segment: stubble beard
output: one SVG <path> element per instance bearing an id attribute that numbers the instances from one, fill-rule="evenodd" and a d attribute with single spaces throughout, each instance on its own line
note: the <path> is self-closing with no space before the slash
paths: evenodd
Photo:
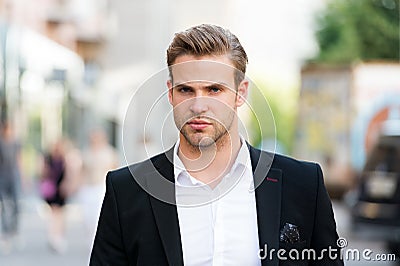
<path id="1" fill-rule="evenodd" d="M 188 124 L 184 124 L 184 126 L 180 129 L 180 133 L 184 136 L 185 141 L 189 144 L 193 151 L 206 151 L 211 149 L 214 150 L 216 146 L 217 150 L 218 149 L 224 146 L 226 142 L 230 140 L 230 131 L 234 120 L 234 116 L 232 113 L 229 117 L 229 123 L 225 126 L 221 123 L 217 121 L 213 120 L 212 126 L 214 130 L 211 134 L 207 134 L 201 130 L 197 131 L 193 131 Z"/>

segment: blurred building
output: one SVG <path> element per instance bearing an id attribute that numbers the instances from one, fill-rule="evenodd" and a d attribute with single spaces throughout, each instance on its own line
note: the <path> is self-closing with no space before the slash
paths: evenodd
<path id="1" fill-rule="evenodd" d="M 166 101 L 165 70 L 166 49 L 175 32 L 199 23 L 199 20 L 222 24 L 235 19 L 229 12 L 221 16 L 221 9 L 232 10 L 234 5 L 227 0 L 215 2 L 208 0 L 197 5 L 181 0 L 171 3 L 161 0 L 140 1 L 120 0 L 40 0 L 36 1 L 22 0 L 1 0 L 0 7 L 1 29 L 0 33 L 3 68 L 3 86 L 0 96 L 0 100 L 4 116 L 19 116 L 22 137 L 34 145 L 36 149 L 41 149 L 62 135 L 66 135 L 75 141 L 82 148 L 87 145 L 88 135 L 93 128 L 105 128 L 112 144 L 120 150 L 122 156 L 124 145 L 134 152 L 127 157 L 128 163 L 142 159 L 166 148 L 175 141 L 177 133 L 171 119 L 169 105 Z M 197 8 L 198 17 L 184 11 Z M 120 138 L 126 130 L 126 138 Z"/>
<path id="2" fill-rule="evenodd" d="M 389 116 L 389 110 L 393 108 L 400 108 L 400 64 L 389 62 L 362 62 L 351 65 L 340 66 L 324 65 L 307 65 L 303 67 L 301 74 L 302 80 L 301 85 L 297 131 L 294 151 L 295 155 L 301 158 L 320 161 L 324 167 L 328 189 L 331 188 L 331 193 L 342 193 L 351 186 L 354 173 L 362 169 L 366 156 L 379 135 L 382 124 Z"/>
<path id="3" fill-rule="evenodd" d="M 61 22 L 58 32 L 51 15 L 53 3 L 49 1 L 39 1 L 34 3 L 30 1 L 4 1 L 0 2 L 1 51 L 2 73 L 1 104 L 2 120 L 9 119 L 14 120 L 21 138 L 30 140 L 37 150 L 45 147 L 59 137 L 65 128 L 63 119 L 67 96 L 70 90 L 79 88 L 83 74 L 83 61 L 72 49 L 74 45 L 74 37 L 69 21 Z"/>

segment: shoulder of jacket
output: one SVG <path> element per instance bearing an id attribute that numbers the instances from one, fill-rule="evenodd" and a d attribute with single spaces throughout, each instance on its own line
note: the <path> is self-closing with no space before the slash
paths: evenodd
<path id="1" fill-rule="evenodd" d="M 286 184 L 290 184 L 296 186 L 300 188 L 304 188 L 308 187 L 307 191 L 316 189 L 321 181 L 322 177 L 322 172 L 320 167 L 316 162 L 303 161 L 290 157 L 282 155 L 275 154 L 273 163 L 271 168 L 277 168 L 282 170 L 284 180 Z"/>
<path id="2" fill-rule="evenodd" d="M 287 166 L 299 168 L 309 168 L 311 169 L 316 167 L 318 163 L 314 162 L 301 160 L 291 157 L 284 155 L 279 154 L 275 154 L 273 164 L 276 164 L 280 166 Z"/>
<path id="3" fill-rule="evenodd" d="M 141 182 L 139 179 L 141 180 L 151 173 L 157 170 L 154 165 L 154 161 L 159 159 L 158 158 L 164 155 L 163 153 L 153 157 L 140 162 L 109 171 L 107 175 L 107 182 L 111 182 L 115 187 L 115 185 L 120 186 L 131 185 L 129 184 L 137 185 Z"/>

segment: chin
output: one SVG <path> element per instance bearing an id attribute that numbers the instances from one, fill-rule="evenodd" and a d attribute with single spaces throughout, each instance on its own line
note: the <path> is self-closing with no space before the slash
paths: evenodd
<path id="1" fill-rule="evenodd" d="M 201 138 L 195 137 L 190 137 L 186 138 L 185 136 L 187 142 L 192 146 L 198 148 L 207 148 L 215 145 L 215 140 L 212 138 L 208 136 L 202 136 Z"/>

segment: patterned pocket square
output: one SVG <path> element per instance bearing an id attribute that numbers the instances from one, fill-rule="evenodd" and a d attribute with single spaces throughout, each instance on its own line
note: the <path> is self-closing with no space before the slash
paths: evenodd
<path id="1" fill-rule="evenodd" d="M 300 242 L 300 236 L 299 231 L 297 226 L 289 223 L 286 223 L 280 232 L 280 241 L 286 243 L 295 243 Z"/>

